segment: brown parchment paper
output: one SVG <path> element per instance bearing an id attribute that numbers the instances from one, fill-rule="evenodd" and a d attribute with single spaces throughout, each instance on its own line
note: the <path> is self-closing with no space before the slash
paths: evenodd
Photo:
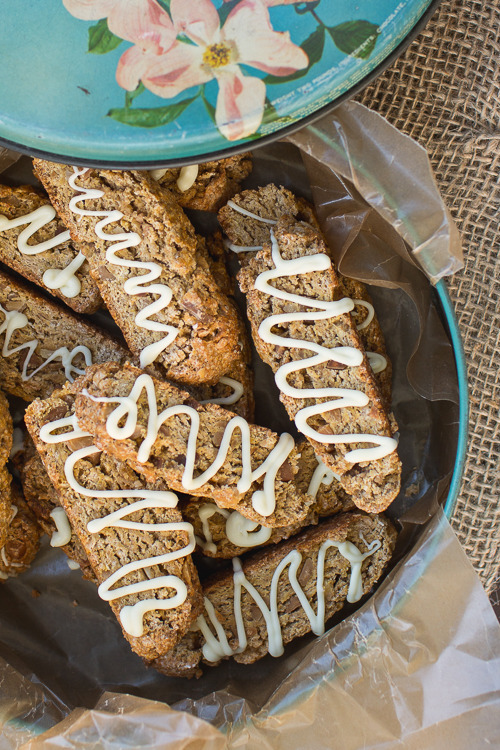
<path id="1" fill-rule="evenodd" d="M 0 672 L 0 703 L 4 730 L 0 748 L 29 747 L 170 747 L 172 735 L 181 747 L 202 747 L 221 738 L 190 719 L 191 715 L 222 731 L 228 747 L 329 747 L 392 747 L 423 731 L 436 733 L 436 743 L 458 731 L 460 738 L 471 737 L 467 717 L 481 727 L 481 737 L 492 736 L 492 711 L 498 709 L 497 682 L 491 667 L 499 636 L 483 592 L 438 508 L 446 496 L 456 454 L 458 420 L 457 377 L 450 344 L 431 284 L 398 232 L 383 217 L 378 205 L 368 203 L 353 168 L 347 178 L 321 166 L 326 155 L 314 145 L 314 134 L 304 131 L 305 165 L 295 144 L 280 143 L 255 151 L 255 169 L 245 186 L 251 187 L 275 181 L 316 202 L 321 221 L 344 272 L 369 282 L 394 367 L 394 409 L 400 428 L 400 451 L 403 462 L 402 491 L 388 512 L 402 527 L 392 573 L 362 608 L 348 607 L 324 638 L 307 637 L 289 645 L 281 659 L 266 658 L 251 666 L 228 663 L 207 671 L 199 681 L 171 680 L 147 669 L 129 649 L 107 604 L 98 599 L 95 587 L 68 568 L 63 554 L 45 545 L 32 570 L 0 587 L 0 655 L 8 666 Z M 386 152 L 391 143 L 399 182 L 392 196 L 412 192 L 415 155 L 410 139 L 398 140 L 393 128 L 381 120 L 378 139 L 363 146 L 363 170 L 369 175 L 372 149 Z M 418 188 L 435 218 L 424 241 L 440 248 L 439 257 L 448 256 L 450 270 L 460 259 L 456 235 L 433 183 L 423 168 Z M 280 404 L 271 371 L 256 359 L 257 421 L 281 431 L 294 430 Z M 16 185 L 26 164 L 20 162 L 3 173 L 2 180 Z M 419 215 L 407 214 L 397 209 L 399 231 L 403 224 L 420 227 Z M 214 221 L 193 212 L 192 219 L 199 228 L 214 229 Z M 337 126 L 325 121 L 320 125 L 332 140 Z M 352 109 L 343 124 L 345 138 L 351 135 Z M 181 723 L 168 706 L 184 713 Z M 463 668 L 458 679 L 453 660 Z M 35 737 L 51 727 L 50 735 Z"/>

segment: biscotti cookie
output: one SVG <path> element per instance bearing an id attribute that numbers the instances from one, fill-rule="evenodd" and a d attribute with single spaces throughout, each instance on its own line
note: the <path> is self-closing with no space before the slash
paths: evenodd
<path id="1" fill-rule="evenodd" d="M 78 535 L 99 584 L 99 595 L 110 604 L 132 649 L 144 658 L 154 658 L 172 648 L 189 628 L 200 611 L 201 591 L 196 570 L 191 560 L 194 538 L 191 526 L 184 521 L 176 507 L 177 497 L 161 482 L 147 483 L 129 467 L 97 449 L 89 435 L 78 428 L 74 414 L 74 386 L 69 384 L 45 401 L 37 400 L 27 408 L 26 423 L 73 530 Z"/>
<path id="2" fill-rule="evenodd" d="M 401 465 L 397 452 L 397 443 L 376 382 L 351 316 L 352 300 L 342 297 L 342 289 L 320 233 L 309 225 L 284 216 L 273 228 L 270 245 L 264 244 L 263 249 L 245 263 L 238 276 L 241 289 L 247 294 L 248 312 L 255 344 L 260 356 L 273 369 L 284 405 L 300 431 L 310 440 L 316 453 L 329 468 L 340 475 L 340 482 L 358 507 L 371 512 L 383 511 L 399 493 Z"/>
<path id="3" fill-rule="evenodd" d="M 37 451 L 33 448 L 33 454 L 25 462 L 20 471 L 21 482 L 26 502 L 41 528 L 50 538 L 50 546 L 59 548 L 66 554 L 70 561 L 70 567 L 80 568 L 85 578 L 95 581 L 97 580 L 90 565 L 86 554 L 77 535 L 73 533 L 65 511 L 62 507 L 57 493 L 49 478 L 44 465 Z"/>
<path id="4" fill-rule="evenodd" d="M 206 239 L 201 245 L 200 249 L 206 252 L 206 258 L 215 281 L 219 287 L 228 297 L 233 304 L 237 316 L 238 338 L 237 358 L 227 373 L 214 385 L 205 384 L 196 386 L 187 386 L 186 388 L 196 400 L 202 403 L 215 403 L 228 408 L 234 413 L 239 415 L 250 422 L 254 422 L 254 379 L 251 364 L 251 350 L 249 337 L 245 323 L 233 297 L 234 293 L 234 281 L 230 279 L 225 263 L 226 253 L 220 232 Z"/>
<path id="5" fill-rule="evenodd" d="M 139 356 L 141 367 L 155 363 L 163 368 L 167 377 L 177 382 L 190 384 L 214 383 L 229 370 L 237 356 L 238 331 L 235 312 L 228 300 L 218 289 L 204 259 L 198 250 L 194 229 L 173 196 L 146 174 L 139 172 L 81 169 L 35 159 L 35 171 L 49 193 L 52 202 L 71 231 L 73 238 L 84 242 L 91 271 L 109 311 L 121 329 L 131 351 Z"/>
<path id="6" fill-rule="evenodd" d="M 0 550 L 0 581 L 5 581 L 22 573 L 30 566 L 38 551 L 40 543 L 41 530 L 25 502 L 19 487 L 13 481 L 11 496 L 11 511 L 7 531 L 7 538 Z"/>
<path id="7" fill-rule="evenodd" d="M 186 390 L 200 403 L 212 403 L 220 405 L 250 422 L 254 422 L 254 379 L 251 364 L 251 351 L 248 333 L 239 311 L 237 309 L 239 335 L 238 342 L 238 356 L 228 372 L 214 385 L 205 384 L 194 386 L 187 386 Z"/>
<path id="8" fill-rule="evenodd" d="M 196 673 L 202 660 L 212 665 L 229 656 L 242 663 L 252 663 L 269 653 L 276 657 L 282 655 L 285 644 L 311 631 L 317 635 L 323 634 L 327 620 L 347 602 L 356 602 L 371 589 L 381 576 L 394 551 L 397 532 L 386 518 L 353 512 L 337 516 L 305 531 L 289 540 L 251 555 L 241 561 L 235 557 L 232 571 L 221 572 L 205 582 L 203 588 L 206 611 L 197 619 L 197 627 L 201 634 L 198 647 L 192 633 L 188 634 L 191 672 Z M 174 676 L 180 653 L 187 648 L 182 641 L 178 647 L 150 666 Z M 190 676 L 185 668 L 181 676 Z"/>
<path id="9" fill-rule="evenodd" d="M 110 360 L 123 361 L 130 358 L 130 353 L 110 336 L 89 322 L 78 317 L 63 306 L 42 296 L 6 273 L 0 271 L 0 376 L 4 390 L 29 402 L 35 398 L 48 396 L 53 390 L 82 373 L 89 364 Z"/>
<path id="10" fill-rule="evenodd" d="M 219 506 L 237 509 L 241 514 L 272 526 L 288 525 L 305 517 L 312 498 L 299 492 L 295 478 L 300 470 L 300 457 L 292 437 L 286 433 L 280 436 L 266 428 L 250 424 L 242 418 L 214 404 L 201 405 L 186 393 L 166 382 L 161 382 L 132 366 L 110 363 L 89 368 L 75 384 L 75 411 L 79 425 L 94 436 L 96 445 L 143 474 L 148 481 L 163 480 L 171 489 L 212 498 Z"/>
<path id="11" fill-rule="evenodd" d="M 219 220 L 230 241 L 227 245 L 238 254 L 242 265 L 259 250 L 270 241 L 270 231 L 277 221 L 286 216 L 308 223 L 319 230 L 319 225 L 311 205 L 304 200 L 295 196 L 287 189 L 270 184 L 255 190 L 246 190 L 235 196 L 218 214 Z M 341 295 L 352 297 L 354 306 L 351 312 L 356 324 L 357 329 L 385 401 L 386 407 L 390 407 L 392 371 L 391 363 L 386 351 L 385 342 L 372 302 L 364 284 L 338 274 Z M 334 259 L 326 242 L 325 251 Z"/>
<path id="12" fill-rule="evenodd" d="M 30 186 L 10 187 L 0 185 L 0 260 L 15 271 L 60 299 L 75 311 L 81 313 L 93 313 L 101 306 L 102 300 L 97 286 L 90 275 L 88 263 L 78 244 L 72 241 L 68 231 L 56 214 L 48 199 Z"/>
<path id="13" fill-rule="evenodd" d="M 249 175 L 252 169 L 252 155 L 248 152 L 243 154 L 233 156 L 223 159 L 185 167 L 153 170 L 151 174 L 162 186 L 172 191 L 180 205 L 186 208 L 208 211 L 216 211 L 237 193 L 243 180 Z"/>
<path id="14" fill-rule="evenodd" d="M 244 517 L 236 510 L 223 509 L 203 498 L 193 498 L 188 502 L 182 504 L 182 516 L 193 525 L 198 549 L 209 557 L 228 559 L 239 556 L 252 549 L 273 544 L 288 538 L 307 526 L 318 523 L 319 519 L 344 511 L 355 509 L 355 505 L 339 483 L 338 478 L 315 456 L 311 445 L 306 440 L 297 446 L 301 456 L 301 469 L 298 476 L 297 484 L 300 492 L 313 498 L 313 502 L 306 517 L 300 521 L 283 527 L 272 528 Z"/>

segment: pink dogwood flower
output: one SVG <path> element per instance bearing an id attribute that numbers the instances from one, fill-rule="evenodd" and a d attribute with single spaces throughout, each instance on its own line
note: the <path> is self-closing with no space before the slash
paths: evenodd
<path id="1" fill-rule="evenodd" d="M 173 25 L 178 35 L 184 35 L 189 41 L 178 40 L 161 55 L 141 51 L 138 45 L 125 53 L 120 60 L 117 70 L 117 81 L 125 89 L 134 91 L 140 80 L 152 92 L 163 98 L 171 98 L 188 88 L 216 79 L 219 86 L 215 115 L 217 127 L 228 140 L 244 138 L 256 131 L 262 120 L 266 91 L 265 83 L 257 77 L 244 75 L 240 68 L 241 63 L 276 76 L 286 76 L 307 66 L 308 58 L 305 52 L 291 41 L 288 33 L 277 32 L 272 29 L 267 8 L 263 0 L 243 0 L 232 10 L 221 29 L 217 11 L 210 0 L 172 0 L 170 6 Z M 106 3 L 112 0 L 99 0 Z"/>
<path id="2" fill-rule="evenodd" d="M 177 33 L 168 14 L 155 0 L 63 0 L 64 5 L 69 12 L 76 17 L 83 20 L 94 20 L 106 18 L 108 27 L 112 33 L 123 39 L 134 43 L 134 47 L 130 48 L 122 56 L 125 60 L 126 65 L 142 56 L 146 61 L 164 53 L 175 43 Z M 143 65 L 146 70 L 148 65 L 144 61 Z"/>

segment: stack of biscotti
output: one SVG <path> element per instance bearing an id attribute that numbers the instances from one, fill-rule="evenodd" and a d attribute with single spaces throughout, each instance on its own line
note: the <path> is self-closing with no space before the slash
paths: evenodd
<path id="1" fill-rule="evenodd" d="M 33 560 L 39 548 L 40 529 L 24 500 L 21 490 L 13 479 L 7 467 L 7 463 L 12 446 L 13 426 L 8 403 L 4 394 L 0 390 L 0 581 L 4 582 L 10 577 L 15 576 L 27 569 Z"/>
<path id="2" fill-rule="evenodd" d="M 260 190 L 243 192 L 218 213 L 221 223 L 242 262 L 238 277 L 242 291 L 247 294 L 247 307 L 255 345 L 262 359 L 272 367 L 281 393 L 280 397 L 299 430 L 305 434 L 324 463 L 340 476 L 340 482 L 359 508 L 372 512 L 383 511 L 396 496 L 400 487 L 401 464 L 396 451 L 397 442 L 393 439 L 394 425 L 387 410 L 387 383 L 377 379 L 360 336 L 364 335 L 366 343 L 378 346 L 375 361 L 388 362 L 371 304 L 364 299 L 358 300 L 363 308 L 368 306 L 368 317 L 359 324 L 351 315 L 356 302 L 347 297 L 343 282 L 336 272 L 328 247 L 314 221 L 309 221 L 302 202 L 296 201 L 288 191 L 269 186 Z"/>
<path id="3" fill-rule="evenodd" d="M 50 538 L 98 584 L 100 597 L 108 601 L 134 651 L 167 673 L 188 675 L 198 670 L 203 647 L 207 664 L 239 651 L 241 661 L 253 661 L 269 650 L 276 656 L 281 650 L 262 626 L 248 650 L 243 648 L 241 626 L 231 624 L 232 588 L 241 589 L 245 621 L 264 601 L 278 585 L 277 612 L 261 611 L 261 619 L 278 618 L 282 644 L 309 630 L 319 632 L 324 625 L 310 611 L 326 591 L 326 618 L 345 602 L 358 600 L 378 579 L 392 552 L 395 532 L 386 519 L 352 511 L 356 504 L 371 511 L 385 508 L 398 492 L 398 458 L 350 462 L 347 447 L 277 433 L 253 422 L 253 381 L 246 323 L 237 307 L 221 234 L 200 238 L 181 207 L 212 211 L 231 198 L 220 216 L 231 246 L 245 244 L 244 233 L 228 229 L 224 211 L 237 228 L 243 214 L 233 207 L 248 199 L 234 194 L 252 166 L 247 154 L 198 167 L 154 173 L 85 169 L 35 160 L 35 170 L 57 212 L 58 231 L 85 259 L 84 267 L 125 340 L 129 350 L 90 322 L 85 323 L 60 305 L 6 277 L 7 294 L 0 310 L 0 336 L 4 335 L 2 366 L 11 391 L 30 401 L 25 420 L 37 451 L 27 450 L 21 475 L 29 503 Z M 392 428 L 380 390 L 390 384 L 383 340 L 365 289 L 338 279 L 332 267 L 307 270 L 308 256 L 328 255 L 311 206 L 274 186 L 252 192 L 244 219 L 261 228 L 257 204 L 274 204 L 263 234 L 255 231 L 240 274 L 257 353 L 275 370 L 299 363 L 286 377 L 294 387 L 356 388 L 368 402 L 361 415 L 352 408 L 307 419 L 322 434 L 333 435 L 339 423 L 361 437 L 353 440 L 355 450 L 366 448 L 366 434 L 392 441 Z M 306 371 L 286 345 L 263 346 L 257 331 L 270 314 L 293 315 L 301 306 L 289 299 L 275 306 L 254 284 L 262 274 L 273 270 L 273 242 L 284 260 L 307 260 L 289 287 L 278 277 L 271 283 L 285 293 L 298 293 L 328 305 L 354 292 L 357 300 L 337 319 L 279 326 L 279 335 L 297 333 L 309 343 L 336 349 L 325 366 Z M 233 559 L 234 574 L 227 572 L 201 586 L 193 557 L 196 539 L 207 555 Z M 291 416 L 328 402 L 324 395 L 284 400 Z M 279 575 L 289 566 L 295 599 L 282 592 Z M 325 579 L 316 584 L 311 565 L 325 554 Z M 35 242 L 43 243 L 47 229 L 29 224 Z M 10 238 L 11 247 L 28 242 L 18 234 Z M 343 365 L 347 348 L 357 364 Z"/>

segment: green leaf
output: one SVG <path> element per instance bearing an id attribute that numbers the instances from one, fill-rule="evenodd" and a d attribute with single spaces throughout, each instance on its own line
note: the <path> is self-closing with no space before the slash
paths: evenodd
<path id="1" fill-rule="evenodd" d="M 289 76 L 282 77 L 269 75 L 263 79 L 266 85 L 276 84 L 296 80 L 306 75 L 312 66 L 321 59 L 323 52 L 325 37 L 325 26 L 318 26 L 314 32 L 302 43 L 301 47 L 308 56 L 309 62 L 307 68 L 297 71 Z"/>
<path id="2" fill-rule="evenodd" d="M 370 56 L 374 49 L 379 33 L 377 25 L 365 20 L 357 20 L 353 21 L 348 21 L 338 25 L 328 28 L 329 33 L 336 46 L 343 52 L 358 58 L 366 59 Z"/>
<path id="3" fill-rule="evenodd" d="M 94 54 L 104 54 L 113 50 L 119 46 L 123 40 L 117 36 L 116 36 L 109 30 L 106 19 L 102 19 L 88 29 L 88 52 Z"/>
<path id="4" fill-rule="evenodd" d="M 224 2 L 222 6 L 218 10 L 220 21 L 220 26 L 222 27 L 227 19 L 230 13 L 238 4 L 241 0 L 229 0 L 229 2 Z M 190 0 L 186 0 L 187 3 Z"/>
<path id="5" fill-rule="evenodd" d="M 215 108 L 207 99 L 204 90 L 205 86 L 203 86 L 201 94 L 202 100 L 204 104 L 208 114 L 213 123 L 216 124 Z"/>
<path id="6" fill-rule="evenodd" d="M 136 97 L 143 93 L 146 89 L 141 81 L 134 91 L 130 92 L 127 91 L 125 95 L 125 108 L 129 108 Z"/>
<path id="7" fill-rule="evenodd" d="M 168 12 L 170 11 L 170 0 L 157 0 L 158 4 L 165 10 Z"/>
<path id="8" fill-rule="evenodd" d="M 184 111 L 197 97 L 197 96 L 184 100 L 179 103 L 156 108 L 119 108 L 111 109 L 106 115 L 117 121 L 130 126 L 146 128 L 153 128 L 163 126 L 175 121 Z"/>

